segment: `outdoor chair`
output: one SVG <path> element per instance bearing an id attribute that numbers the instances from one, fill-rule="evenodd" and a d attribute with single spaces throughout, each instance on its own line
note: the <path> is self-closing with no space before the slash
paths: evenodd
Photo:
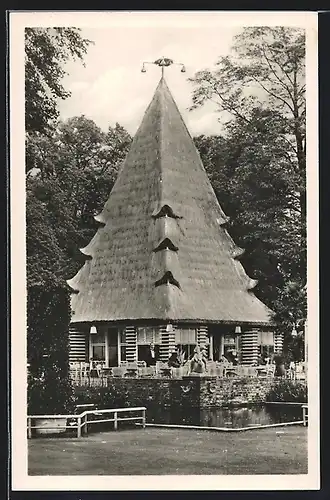
<path id="1" fill-rule="evenodd" d="M 156 361 L 156 366 L 155 364 L 157 376 L 160 372 L 161 367 L 163 367 L 164 363 L 160 361 Z"/>
<path id="2" fill-rule="evenodd" d="M 258 366 L 257 368 L 256 366 L 257 376 L 262 378 L 263 377 L 267 377 L 267 370 L 266 366 Z"/>
<path id="3" fill-rule="evenodd" d="M 247 375 L 250 377 L 255 377 L 257 376 L 257 372 L 256 367 L 250 366 L 248 366 L 247 369 Z"/>
<path id="4" fill-rule="evenodd" d="M 226 367 L 225 370 L 224 376 L 227 378 L 233 377 L 237 377 L 239 373 L 239 371 L 238 367 L 234 366 L 229 366 L 231 367 Z"/>
<path id="5" fill-rule="evenodd" d="M 112 370 L 112 376 L 115 377 L 123 377 L 125 375 L 126 371 L 126 367 L 124 366 L 121 366 L 117 367 L 113 367 Z"/>
<path id="6" fill-rule="evenodd" d="M 80 362 L 69 362 L 69 367 L 71 379 L 72 378 L 76 380 L 79 377 L 80 373 Z"/>
<path id="7" fill-rule="evenodd" d="M 222 378 L 225 376 L 225 370 L 226 370 L 225 366 L 221 363 L 217 364 L 216 363 L 215 371 L 215 375 Z"/>
<path id="8" fill-rule="evenodd" d="M 257 376 L 260 377 L 270 377 L 274 376 L 275 370 L 275 365 L 261 365 L 257 367 L 256 366 Z"/>
<path id="9" fill-rule="evenodd" d="M 215 361 L 208 360 L 206 364 L 206 372 L 211 376 L 216 376 L 216 366 L 217 366 Z"/>
<path id="10" fill-rule="evenodd" d="M 190 372 L 190 362 L 188 361 L 186 361 L 182 367 L 183 376 L 184 375 L 188 375 Z"/>
<path id="11" fill-rule="evenodd" d="M 184 373 L 183 367 L 172 367 L 172 378 L 178 379 L 182 378 L 182 377 Z"/>
<path id="12" fill-rule="evenodd" d="M 80 369 L 80 373 L 82 377 L 86 377 L 89 376 L 90 372 L 90 363 L 86 362 L 82 362 L 81 365 Z"/>
<path id="13" fill-rule="evenodd" d="M 138 373 L 138 366 L 137 362 L 132 362 L 134 363 L 127 363 L 125 376 L 128 377 L 136 377 Z"/>
<path id="14" fill-rule="evenodd" d="M 144 366 L 140 366 L 142 367 L 138 367 L 138 377 L 151 377 L 155 376 L 156 372 L 155 367 L 153 366 L 148 367 Z"/>
<path id="15" fill-rule="evenodd" d="M 217 376 L 217 366 L 214 364 L 213 364 L 207 367 L 207 373 L 211 376 Z"/>
<path id="16" fill-rule="evenodd" d="M 156 371 L 157 375 L 164 376 L 170 376 L 171 378 L 171 369 L 168 365 L 167 363 L 161 362 L 156 362 Z"/>
<path id="17" fill-rule="evenodd" d="M 275 373 L 276 366 L 272 364 L 273 365 L 266 365 L 267 367 L 267 372 L 268 376 L 273 377 L 274 377 Z"/>
<path id="18" fill-rule="evenodd" d="M 304 380 L 306 379 L 305 366 L 303 363 L 298 363 L 296 366 L 295 379 L 298 380 Z"/>

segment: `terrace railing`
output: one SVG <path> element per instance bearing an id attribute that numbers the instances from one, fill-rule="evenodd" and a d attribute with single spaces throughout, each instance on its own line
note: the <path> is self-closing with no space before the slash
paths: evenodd
<path id="1" fill-rule="evenodd" d="M 181 379 L 190 373 L 190 364 L 188 362 L 183 366 L 177 368 L 169 367 L 167 363 L 157 362 L 155 366 L 146 367 L 144 362 L 138 362 L 136 363 L 123 363 L 122 366 L 109 368 L 102 367 L 98 370 L 88 370 L 85 365 L 80 368 L 78 362 L 74 369 L 70 369 L 71 378 L 74 385 L 85 386 L 102 386 L 106 387 L 111 384 L 112 378 L 166 378 Z M 207 364 L 206 376 L 213 376 L 223 378 L 260 377 L 267 378 L 274 377 L 275 373 L 275 364 L 255 366 L 224 364 L 219 362 L 209 361 Z M 288 370 L 286 376 L 288 378 L 298 378 Z M 304 379 L 302 376 L 298 379 Z"/>

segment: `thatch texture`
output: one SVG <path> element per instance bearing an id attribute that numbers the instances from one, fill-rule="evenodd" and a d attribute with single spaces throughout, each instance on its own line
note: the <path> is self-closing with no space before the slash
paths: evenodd
<path id="1" fill-rule="evenodd" d="M 97 220 L 104 224 L 83 252 L 92 257 L 68 284 L 79 293 L 72 295 L 73 322 L 122 321 L 145 320 L 236 323 L 243 324 L 267 324 L 270 310 L 249 291 L 255 284 L 246 274 L 241 264 L 237 259 L 241 251 L 234 243 L 223 226 L 227 219 L 217 200 L 192 139 L 166 84 L 162 78 L 147 110 L 108 200 Z M 165 284 L 154 285 L 165 276 Z M 179 287 L 167 280 L 171 275 Z"/>

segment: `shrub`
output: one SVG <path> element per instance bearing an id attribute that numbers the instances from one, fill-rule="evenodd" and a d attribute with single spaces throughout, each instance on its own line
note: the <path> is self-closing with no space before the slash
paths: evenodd
<path id="1" fill-rule="evenodd" d="M 95 404 L 96 407 L 100 409 L 115 408 L 122 407 L 131 406 L 130 400 L 128 392 L 120 388 L 116 388 L 113 386 L 104 388 L 100 387 L 89 387 L 75 388 L 75 396 L 77 404 Z"/>
<path id="2" fill-rule="evenodd" d="M 266 400 L 270 402 L 278 401 L 289 402 L 307 402 L 307 384 L 303 382 L 294 381 L 285 379 L 281 379 L 274 382 L 274 384 L 267 395 Z"/>
<path id="3" fill-rule="evenodd" d="M 68 290 L 62 286 L 53 283 L 43 284 L 28 288 L 28 312 L 27 351 L 29 365 L 28 390 L 28 414 L 58 414 L 72 412 L 74 405 L 73 390 L 69 375 L 69 361 L 68 357 L 69 349 L 70 298 Z"/>

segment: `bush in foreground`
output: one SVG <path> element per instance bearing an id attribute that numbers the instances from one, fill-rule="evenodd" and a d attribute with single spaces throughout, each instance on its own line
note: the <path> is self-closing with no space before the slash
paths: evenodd
<path id="1" fill-rule="evenodd" d="M 266 398 L 267 402 L 277 402 L 275 401 L 284 402 L 300 402 L 302 403 L 307 402 L 307 384 L 303 382 L 294 381 L 285 379 L 280 379 L 275 381 L 273 385 Z"/>
<path id="2" fill-rule="evenodd" d="M 69 292 L 63 286 L 53 284 L 32 286 L 28 290 L 28 325 L 27 340 L 29 369 L 28 386 L 28 414 L 61 414 L 71 412 L 74 406 L 73 390 L 69 375 L 69 361 L 68 357 L 69 345 L 70 303 Z"/>

